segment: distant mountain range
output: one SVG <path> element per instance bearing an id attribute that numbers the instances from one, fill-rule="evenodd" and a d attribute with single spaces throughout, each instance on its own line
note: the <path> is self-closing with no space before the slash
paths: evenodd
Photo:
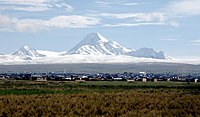
<path id="1" fill-rule="evenodd" d="M 135 51 L 134 49 L 131 49 L 124 47 L 115 41 L 109 41 L 104 37 L 98 33 L 93 33 L 89 34 L 79 43 L 73 48 L 70 51 L 69 50 L 67 54 L 73 54 L 90 55 L 124 55 L 136 57 L 152 58 L 159 59 L 171 59 L 171 57 L 166 55 L 164 52 L 158 52 L 151 48 L 142 48 Z"/>
<path id="2" fill-rule="evenodd" d="M 161 62 L 174 59 L 171 57 L 166 55 L 164 52 L 160 51 L 158 52 L 151 48 L 143 48 L 136 50 L 124 47 L 115 41 L 110 41 L 108 40 L 100 34 L 98 33 L 92 33 L 87 35 L 84 39 L 70 50 L 67 52 L 68 51 L 60 52 L 56 52 L 44 50 L 37 50 L 26 45 L 21 47 L 21 48 L 13 53 L 8 55 L 0 53 L 0 64 L 41 64 L 62 63 L 100 63 L 98 62 L 104 63 L 121 62 L 119 63 L 128 62 Z"/>

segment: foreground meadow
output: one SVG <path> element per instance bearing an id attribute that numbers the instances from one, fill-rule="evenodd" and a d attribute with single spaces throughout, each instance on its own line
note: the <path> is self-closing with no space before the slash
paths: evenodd
<path id="1" fill-rule="evenodd" d="M 0 81 L 0 116 L 68 116 L 103 116 L 107 117 L 114 116 L 162 116 L 170 117 L 175 116 L 181 117 L 182 116 L 200 116 L 200 88 L 199 84 L 175 83 L 165 83 L 161 82 L 155 83 L 138 83 L 116 82 L 49 82 L 45 82 L 15 81 Z"/>

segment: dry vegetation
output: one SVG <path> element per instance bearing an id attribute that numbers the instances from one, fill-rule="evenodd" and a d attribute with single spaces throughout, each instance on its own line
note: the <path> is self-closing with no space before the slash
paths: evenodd
<path id="1" fill-rule="evenodd" d="M 0 94 L 0 116 L 29 116 L 65 116 L 69 117 L 74 116 L 85 116 L 89 117 L 98 116 L 110 117 L 115 116 L 148 116 L 152 117 L 167 116 L 169 117 L 176 116 L 180 117 L 185 116 L 200 116 L 200 98 L 199 89 L 164 89 L 163 88 L 157 89 L 138 88 L 136 89 L 124 89 L 122 90 L 115 87 L 113 90 L 108 87 L 103 90 L 99 91 L 95 90 L 95 87 L 92 85 L 93 90 L 90 89 L 89 92 L 79 93 L 81 92 L 71 94 L 63 92 L 69 88 L 64 85 L 58 86 L 53 87 L 47 87 L 48 89 L 57 90 L 62 91 L 59 93 L 51 93 L 51 92 L 27 94 L 14 94 Z M 80 86 L 81 90 L 89 88 L 86 84 L 82 85 L 78 84 L 74 87 Z M 45 85 L 40 86 L 39 87 L 37 83 L 38 89 L 45 89 Z M 29 86 L 24 85 L 22 90 L 26 90 Z M 15 88 L 19 88 L 22 87 L 21 85 L 19 86 L 16 85 Z M 8 86 L 9 91 L 14 87 Z M 6 86 L 1 85 L 5 90 Z M 31 88 L 36 87 L 31 85 L 30 85 Z M 131 86 L 136 84 L 128 84 Z M 67 87 L 65 89 L 60 87 Z M 4 90 L 1 88 L 2 92 Z M 105 86 L 109 86 L 108 84 Z"/>
<path id="2" fill-rule="evenodd" d="M 145 90 L 132 90 L 130 91 L 119 92 L 111 93 L 100 93 L 76 94 L 58 94 L 36 95 L 4 95 L 0 96 L 0 116 L 109 116 L 107 117 L 114 116 L 170 116 L 168 117 L 177 116 L 200 116 L 200 95 L 189 94 L 184 92 L 174 91 L 149 90 L 143 91 Z"/>

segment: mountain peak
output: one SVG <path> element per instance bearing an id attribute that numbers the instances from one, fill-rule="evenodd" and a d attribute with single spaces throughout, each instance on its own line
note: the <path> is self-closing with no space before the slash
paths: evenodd
<path id="1" fill-rule="evenodd" d="M 27 45 L 22 46 L 19 50 L 24 51 L 35 50 L 33 49 L 29 46 Z"/>
<path id="2" fill-rule="evenodd" d="M 75 54 L 90 55 L 88 54 L 97 55 L 121 55 L 127 52 L 125 51 L 127 50 L 129 49 L 127 49 L 116 42 L 112 41 L 109 41 L 104 37 L 100 34 L 98 33 L 91 33 L 87 35 L 86 35 L 84 39 L 82 41 L 69 51 L 68 50 L 68 54 Z"/>
<path id="3" fill-rule="evenodd" d="M 25 45 L 20 48 L 29 49 L 31 48 L 27 45 Z"/>
<path id="4" fill-rule="evenodd" d="M 91 33 L 87 35 L 86 35 L 84 39 L 82 40 L 85 42 L 90 43 L 94 44 L 92 43 L 104 42 L 108 42 L 108 40 L 99 33 Z"/>
<path id="5" fill-rule="evenodd" d="M 136 51 L 132 49 L 127 49 L 129 48 L 124 47 L 117 42 L 115 41 L 109 41 L 104 37 L 101 34 L 97 33 L 90 33 L 79 43 L 73 48 L 69 51 L 68 50 L 67 54 L 73 54 L 90 55 L 124 55 L 138 57 L 150 58 L 161 59 L 168 59 L 169 57 L 163 52 L 162 51 L 158 52 L 151 48 L 146 48 L 146 47 L 136 50 Z"/>
<path id="6" fill-rule="evenodd" d="M 168 58 L 167 54 L 166 56 L 164 52 L 160 51 L 158 52 L 151 48 L 148 48 L 144 47 L 142 48 L 141 48 L 137 50 L 130 53 L 129 55 L 131 55 L 135 57 L 143 57 L 148 58 L 163 59 L 168 59 Z"/>
<path id="7" fill-rule="evenodd" d="M 45 56 L 39 53 L 34 49 L 26 45 L 25 45 L 23 46 L 19 49 L 19 50 L 12 54 L 13 55 L 23 57 L 43 57 Z"/>

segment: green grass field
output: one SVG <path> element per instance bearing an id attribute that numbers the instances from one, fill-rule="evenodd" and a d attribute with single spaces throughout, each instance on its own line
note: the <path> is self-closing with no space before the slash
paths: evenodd
<path id="1" fill-rule="evenodd" d="M 5 80 L 0 80 L 0 116 L 46 116 L 83 116 L 92 117 L 96 116 L 100 117 L 105 116 L 105 117 L 128 116 L 139 116 L 156 117 L 162 116 L 171 117 L 176 116 L 180 117 L 195 116 L 200 116 L 200 83 L 191 83 L 189 84 L 185 82 L 139 82 L 129 83 L 125 81 L 98 81 L 78 82 L 74 81 L 66 82 L 39 82 L 27 81 Z"/>
<path id="2" fill-rule="evenodd" d="M 141 89 L 145 90 L 149 89 L 164 90 L 169 90 L 174 89 L 178 90 L 178 89 L 186 91 L 187 90 L 193 91 L 197 91 L 200 90 L 200 83 L 192 83 L 188 84 L 187 82 L 136 82 L 130 83 L 126 81 L 96 81 L 78 82 L 74 81 L 62 82 L 58 82 L 54 81 L 50 82 L 39 82 L 14 80 L 9 80 L 11 81 L 0 81 L 0 95 L 11 94 L 23 95 L 24 94 L 55 94 L 59 93 L 68 94 L 90 92 L 110 92 L 115 91 L 113 92 L 121 91 L 132 90 Z"/>

